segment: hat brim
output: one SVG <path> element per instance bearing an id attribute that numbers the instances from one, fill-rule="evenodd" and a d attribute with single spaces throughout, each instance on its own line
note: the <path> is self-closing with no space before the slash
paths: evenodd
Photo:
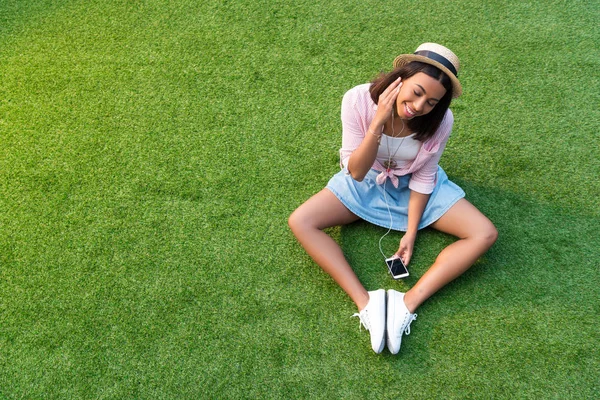
<path id="1" fill-rule="evenodd" d="M 438 68 L 446 74 L 450 79 L 452 83 L 453 90 L 452 98 L 458 98 L 462 93 L 462 87 L 459 81 L 455 75 L 446 67 L 440 63 L 427 57 L 419 55 L 413 54 L 404 54 L 397 56 L 393 63 L 394 69 L 405 65 L 413 61 L 421 62 L 432 65 Z"/>

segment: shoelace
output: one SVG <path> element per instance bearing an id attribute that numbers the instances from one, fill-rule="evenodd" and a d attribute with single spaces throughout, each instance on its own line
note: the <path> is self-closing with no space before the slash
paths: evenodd
<path id="1" fill-rule="evenodd" d="M 368 318 L 368 314 L 365 309 L 360 313 L 356 313 L 351 316 L 352 317 L 358 317 L 359 319 L 359 329 L 360 331 L 362 325 L 366 330 L 370 330 L 370 322 Z M 410 335 L 410 326 L 413 321 L 417 319 L 418 314 L 409 314 L 408 319 L 409 319 L 407 323 L 405 330 L 404 328 L 404 332 L 406 335 Z"/>
<path id="2" fill-rule="evenodd" d="M 405 329 L 405 333 L 406 335 L 410 335 L 410 324 L 417 318 L 417 314 L 409 314 L 409 320 L 407 325 Z"/>
<path id="3" fill-rule="evenodd" d="M 366 330 L 370 330 L 370 322 L 368 318 L 368 314 L 366 310 L 364 310 L 359 313 L 356 313 L 351 316 L 351 318 L 354 317 L 358 317 L 359 319 L 359 331 L 361 330 L 361 326 L 363 326 Z"/>

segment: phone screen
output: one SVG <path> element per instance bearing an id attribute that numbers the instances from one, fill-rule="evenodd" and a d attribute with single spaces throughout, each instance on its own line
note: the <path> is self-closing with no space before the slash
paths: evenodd
<path id="1" fill-rule="evenodd" d="M 389 270 L 392 276 L 396 279 L 406 277 L 409 275 L 408 271 L 406 267 L 400 258 L 393 258 L 395 259 L 390 259 L 386 260 Z"/>

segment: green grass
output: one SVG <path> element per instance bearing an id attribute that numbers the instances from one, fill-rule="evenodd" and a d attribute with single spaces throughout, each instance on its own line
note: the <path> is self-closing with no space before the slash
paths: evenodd
<path id="1" fill-rule="evenodd" d="M 0 393 L 3 398 L 553 398 L 594 398 L 600 390 L 598 357 L 600 182 L 600 89 L 599 8 L 595 1 L 481 2 L 474 0 L 388 3 L 348 0 L 319 3 L 304 1 L 102 1 L 6 0 L 0 3 Z M 337 172 L 341 132 L 338 109 L 344 91 L 389 67 L 396 53 L 410 51 L 425 41 L 442 42 L 460 55 L 465 95 L 453 103 L 456 125 L 441 164 L 472 202 L 494 221 L 500 232 L 499 242 L 470 270 L 423 305 L 399 356 L 371 352 L 367 333 L 359 331 L 352 302 L 304 253 L 287 228 L 287 216 Z M 377 243 L 384 230 L 362 223 L 331 230 L 368 289 L 383 287 L 404 290 L 413 285 L 451 238 L 426 229 L 418 237 L 409 280 L 394 283 L 381 262 Z M 401 235 L 389 235 L 385 248 L 394 249 Z"/>

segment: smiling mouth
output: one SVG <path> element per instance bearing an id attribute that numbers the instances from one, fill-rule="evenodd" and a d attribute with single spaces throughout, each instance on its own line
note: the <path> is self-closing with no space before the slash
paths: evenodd
<path id="1" fill-rule="evenodd" d="M 406 103 L 405 106 L 405 110 L 408 116 L 413 117 L 417 115 L 416 111 L 413 111 Z"/>

